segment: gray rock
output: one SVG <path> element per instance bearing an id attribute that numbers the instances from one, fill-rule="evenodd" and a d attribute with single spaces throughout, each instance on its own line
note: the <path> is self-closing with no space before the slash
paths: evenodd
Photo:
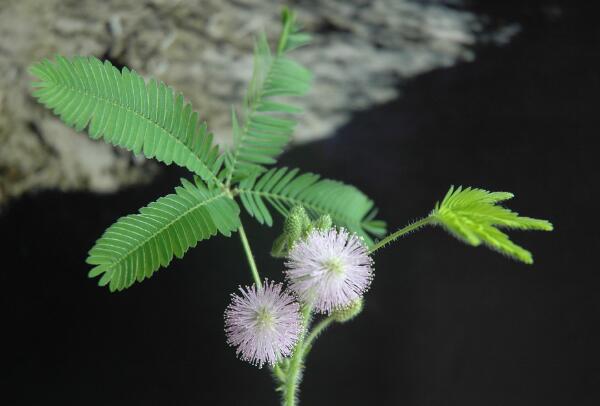
<path id="1" fill-rule="evenodd" d="M 32 190 L 47 188 L 109 192 L 133 183 L 149 181 L 159 166 L 100 142 L 92 141 L 65 126 L 30 97 L 27 67 L 34 62 L 56 54 L 107 57 L 144 75 L 156 77 L 185 93 L 223 145 L 230 143 L 229 106 L 240 102 L 251 73 L 253 36 L 265 27 L 269 37 L 274 40 L 278 34 L 280 3 L 274 0 L 167 0 L 137 1 L 115 0 L 0 0 L 0 203 Z M 314 33 L 314 45 L 297 51 L 297 58 L 315 72 L 314 91 L 302 101 L 306 112 L 293 142 L 305 142 L 333 134 L 337 128 L 347 122 L 351 113 L 398 97 L 398 84 L 414 75 L 474 58 L 471 48 L 482 29 L 482 19 L 443 2 L 419 2 L 415 0 L 305 0 L 292 2 L 307 30 Z M 507 42 L 519 29 L 512 26 L 501 31 L 498 42 Z"/>

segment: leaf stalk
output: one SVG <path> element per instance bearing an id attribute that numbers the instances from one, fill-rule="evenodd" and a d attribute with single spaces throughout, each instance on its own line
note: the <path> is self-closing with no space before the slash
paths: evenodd
<path id="1" fill-rule="evenodd" d="M 240 225 L 238 231 L 247 259 L 248 263 L 250 267 L 253 279 L 258 288 L 262 288 L 262 283 L 254 257 L 246 234 L 243 226 L 240 221 Z"/>
<path id="2" fill-rule="evenodd" d="M 425 226 L 433 223 L 434 219 L 433 217 L 429 216 L 428 217 L 418 220 L 391 234 L 375 244 L 369 249 L 369 254 L 371 254 L 390 243 L 403 236 L 409 233 L 417 230 Z"/>

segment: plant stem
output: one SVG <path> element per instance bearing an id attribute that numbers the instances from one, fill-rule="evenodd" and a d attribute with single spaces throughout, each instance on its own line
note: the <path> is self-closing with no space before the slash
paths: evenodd
<path id="1" fill-rule="evenodd" d="M 302 341 L 300 341 L 296 350 L 296 352 L 292 358 L 290 364 L 287 377 L 285 383 L 283 406 L 296 406 L 296 393 L 298 384 L 298 380 L 301 367 L 301 354 L 303 351 L 303 345 Z"/>
<path id="2" fill-rule="evenodd" d="M 432 223 L 434 219 L 430 216 L 427 217 L 412 223 L 397 231 L 389 235 L 382 240 L 378 242 L 369 250 L 369 255 L 400 237 L 406 234 L 416 230 L 424 226 Z"/>
<path id="3" fill-rule="evenodd" d="M 241 241 L 252 273 L 253 278 L 258 288 L 262 287 L 262 283 L 259 274 L 249 243 L 248 239 L 243 226 L 240 222 L 240 226 L 238 230 Z"/>
<path id="4" fill-rule="evenodd" d="M 285 374 L 283 370 L 281 368 L 279 364 L 275 364 L 277 365 L 273 366 L 272 371 L 275 377 L 281 382 L 283 382 L 285 379 Z"/>
<path id="5" fill-rule="evenodd" d="M 327 317 L 319 322 L 319 323 L 315 325 L 310 333 L 306 338 L 304 342 L 303 358 L 306 358 L 312 347 L 313 342 L 331 323 L 335 321 L 332 317 Z"/>
<path id="6" fill-rule="evenodd" d="M 303 366 L 304 350 L 305 348 L 304 343 L 312 309 L 312 306 L 306 306 L 303 310 L 303 319 L 306 327 L 296 346 L 294 354 L 290 360 L 289 366 L 287 370 L 287 375 L 285 381 L 283 397 L 283 406 L 295 406 L 296 404 L 298 386 L 302 372 Z"/>

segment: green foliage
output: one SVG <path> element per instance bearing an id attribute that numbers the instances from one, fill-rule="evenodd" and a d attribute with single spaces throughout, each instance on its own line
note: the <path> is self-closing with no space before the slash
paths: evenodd
<path id="1" fill-rule="evenodd" d="M 309 42 L 310 37 L 299 30 L 294 14 L 286 9 L 283 14 L 283 27 L 275 50 L 271 50 L 264 34 L 256 40 L 252 78 L 244 100 L 240 122 L 236 113 L 232 110 L 233 150 L 221 155 L 212 135 L 180 93 L 153 78 L 147 83 L 135 71 L 124 68 L 120 71 L 110 64 L 91 57 L 56 58 L 54 62 L 45 60 L 31 67 L 30 71 L 39 80 L 33 83 L 35 97 L 65 122 L 79 131 L 87 128 L 90 136 L 168 164 L 174 163 L 190 170 L 195 177 L 195 185 L 186 180 L 172 193 L 141 209 L 139 213 L 121 218 L 105 232 L 90 251 L 87 262 L 93 266 L 90 277 L 100 276 L 99 285 L 108 285 L 111 290 L 121 290 L 149 277 L 161 267 L 167 266 L 174 256 L 180 258 L 200 241 L 220 233 L 227 236 L 240 227 L 238 197 L 249 214 L 262 224 L 273 225 L 272 209 L 287 217 L 286 228 L 291 228 L 292 209 L 304 216 L 299 223 L 303 233 L 312 228 L 328 228 L 333 224 L 344 227 L 364 238 L 372 252 L 403 235 L 427 224 L 440 224 L 460 239 L 472 245 L 486 244 L 499 251 L 528 263 L 532 262 L 531 254 L 513 243 L 497 228 L 552 230 L 550 222 L 520 216 L 496 204 L 512 197 L 510 193 L 492 193 L 479 189 L 451 189 L 429 216 L 394 233 L 373 245 L 373 238 L 385 234 L 385 223 L 374 218 L 377 212 L 372 201 L 355 187 L 309 173 L 299 174 L 298 169 L 268 168 L 290 140 L 297 122 L 292 118 L 300 109 L 278 98 L 303 95 L 310 89 L 311 73 L 288 56 L 290 51 Z M 289 229 L 274 245 L 273 255 L 282 255 L 293 243 Z"/>
<path id="2" fill-rule="evenodd" d="M 311 173 L 298 174 L 298 169 L 289 170 L 284 168 L 273 168 L 261 175 L 254 175 L 240 182 L 238 192 L 243 205 L 249 214 L 254 217 L 259 223 L 271 226 L 273 222 L 272 216 L 265 202 L 271 206 L 283 216 L 287 216 L 292 207 L 300 205 L 304 207 L 309 215 L 316 218 L 324 214 L 329 214 L 336 225 L 345 227 L 363 237 L 369 245 L 373 242 L 370 235 L 382 235 L 385 231 L 385 223 L 374 219 L 376 212 L 372 201 L 356 188 L 337 181 L 326 179 L 320 179 L 319 175 Z"/>
<path id="3" fill-rule="evenodd" d="M 243 124 L 239 125 L 236 112 L 232 109 L 232 122 L 234 142 L 234 148 L 227 156 L 228 179 L 243 179 L 258 170 L 264 170 L 263 165 L 275 163 L 277 157 L 290 140 L 297 122 L 289 118 L 290 114 L 302 112 L 299 108 L 276 100 L 277 97 L 303 95 L 310 89 L 311 73 L 301 65 L 287 57 L 288 52 L 309 42 L 310 36 L 300 32 L 292 12 L 284 9 L 283 18 L 283 26 L 276 52 L 273 54 L 264 34 L 259 37 L 255 45 L 253 74 L 246 93 L 243 108 Z"/>
<path id="4" fill-rule="evenodd" d="M 503 192 L 489 192 L 483 189 L 471 188 L 459 188 L 451 187 L 441 203 L 436 203 L 435 207 L 430 216 L 434 223 L 441 225 L 452 234 L 459 239 L 470 245 L 477 246 L 483 243 L 500 252 L 523 262 L 531 264 L 533 260 L 531 253 L 511 241 L 507 235 L 497 228 L 503 228 L 527 230 L 538 230 L 549 231 L 554 228 L 549 221 L 525 217 L 521 217 L 516 213 L 496 204 L 514 197 L 511 193 Z"/>
<path id="5" fill-rule="evenodd" d="M 104 234 L 90 251 L 87 262 L 95 267 L 90 272 L 90 277 L 102 275 L 99 285 L 109 285 L 111 291 L 121 290 L 130 286 L 135 282 L 148 278 L 161 267 L 167 267 L 174 255 L 180 259 L 190 247 L 196 246 L 197 242 L 209 238 L 219 232 L 224 235 L 228 236 L 239 227 L 239 207 L 224 191 L 209 190 L 199 182 L 195 185 L 182 179 L 182 187 L 177 187 L 175 193 L 160 198 L 140 210 L 139 214 L 131 215 L 122 218 L 106 230 Z"/>
<path id="6" fill-rule="evenodd" d="M 34 84 L 34 96 L 67 124 L 80 131 L 87 127 L 90 136 L 95 139 L 101 138 L 110 143 L 168 164 L 175 163 L 190 170 L 198 178 L 195 186 L 186 181 L 172 194 L 161 198 L 140 210 L 140 214 L 123 217 L 110 227 L 91 250 L 88 262 L 94 266 L 90 273 L 91 277 L 100 276 L 99 285 L 109 285 L 111 290 L 121 290 L 150 276 L 162 266 L 167 266 L 174 256 L 180 257 L 198 242 L 219 232 L 228 235 L 239 226 L 239 208 L 233 199 L 238 194 L 249 213 L 262 223 L 272 225 L 273 219 L 263 199 L 285 216 L 293 205 L 304 204 L 312 217 L 330 213 L 336 224 L 345 226 L 371 241 L 368 234 L 379 235 L 385 231 L 385 223 L 374 220 L 373 203 L 355 188 L 311 174 L 297 176 L 297 170 L 289 171 L 285 168 L 259 176 L 265 170 L 264 165 L 273 164 L 290 139 L 297 122 L 289 117 L 302 110 L 276 98 L 304 95 L 310 87 L 311 73 L 287 56 L 290 51 L 309 42 L 310 37 L 299 30 L 294 14 L 286 9 L 283 13 L 283 26 L 276 50 L 272 52 L 264 34 L 256 41 L 253 74 L 245 97 L 240 126 L 236 113 L 232 112 L 234 143 L 232 151 L 222 155 L 213 143 L 213 137 L 181 94 L 153 78 L 147 83 L 134 71 L 124 67 L 121 72 L 110 64 L 92 57 L 56 58 L 55 62 L 45 60 L 31 67 L 30 72 L 39 79 Z M 241 181 L 238 189 L 233 187 Z"/>
<path id="7" fill-rule="evenodd" d="M 162 83 L 152 79 L 147 83 L 135 71 L 125 68 L 120 72 L 107 61 L 103 63 L 95 58 L 76 57 L 69 59 L 58 56 L 55 63 L 47 60 L 33 66 L 30 72 L 40 80 L 33 83 L 35 97 L 68 124 L 79 131 L 89 126 L 89 135 L 169 164 L 173 162 L 188 169 L 201 178 L 195 186 L 186 181 L 175 192 L 141 209 L 139 214 L 123 217 L 108 229 L 91 250 L 88 262 L 95 266 L 90 273 L 91 277 L 102 275 L 99 285 L 109 284 L 110 290 L 121 290 L 152 275 L 159 267 L 168 265 L 174 255 L 180 257 L 198 242 L 219 232 L 228 235 L 239 226 L 239 208 L 232 198 L 236 191 L 229 185 L 247 177 L 240 185 L 239 194 L 245 207 L 259 222 L 271 225 L 273 220 L 263 201 L 267 201 L 284 216 L 294 204 L 304 204 L 312 216 L 330 213 L 337 224 L 344 225 L 369 239 L 367 232 L 377 234 L 382 232 L 384 225 L 374 219 L 373 203 L 355 188 L 309 174 L 296 177 L 297 171 L 274 170 L 257 179 L 264 165 L 275 163 L 275 158 L 289 141 L 296 123 L 288 115 L 301 112 L 297 107 L 275 100 L 280 96 L 297 96 L 305 94 L 310 87 L 311 73 L 287 57 L 288 52 L 309 42 L 310 36 L 300 32 L 292 12 L 284 9 L 282 30 L 275 53 L 271 50 L 263 34 L 256 42 L 253 75 L 244 101 L 242 126 L 232 111 L 234 147 L 230 153 L 220 156 L 212 136 L 182 95 Z M 227 167 L 221 170 L 224 159 Z"/>
<path id="8" fill-rule="evenodd" d="M 183 96 L 164 84 L 153 79 L 147 84 L 139 74 L 126 68 L 119 72 L 109 61 L 102 62 L 93 57 L 76 57 L 69 59 L 57 55 L 55 63 L 47 60 L 32 66 L 30 70 L 40 81 L 32 83 L 36 89 L 33 94 L 40 102 L 53 111 L 67 124 L 80 131 L 89 126 L 89 135 L 95 139 L 102 137 L 111 144 L 125 148 L 137 154 L 143 153 L 147 158 L 154 158 L 167 164 L 175 163 L 190 170 L 209 183 L 217 181 L 215 176 L 221 165 L 218 148 L 213 145 L 213 135 L 207 131 L 206 124 L 201 123 L 189 103 L 185 103 Z"/>

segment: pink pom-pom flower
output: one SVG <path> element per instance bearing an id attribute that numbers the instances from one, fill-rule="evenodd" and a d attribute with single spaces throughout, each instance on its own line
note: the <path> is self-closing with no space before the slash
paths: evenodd
<path id="1" fill-rule="evenodd" d="M 373 262 L 362 240 L 354 234 L 350 234 L 345 230 L 330 229 L 325 231 L 313 231 L 306 239 L 295 244 L 288 254 L 286 276 L 291 290 L 295 292 L 303 302 L 312 304 L 316 311 L 328 314 L 335 310 L 346 308 L 362 297 L 373 279 Z"/>
<path id="2" fill-rule="evenodd" d="M 266 364 L 273 365 L 283 357 L 291 355 L 300 334 L 302 326 L 302 319 L 300 313 L 300 307 L 291 294 L 284 291 L 282 285 L 266 281 L 262 287 L 253 286 L 239 289 L 241 294 L 232 294 L 232 300 L 225 312 L 225 330 L 228 344 L 236 348 L 237 355 L 242 359 L 260 367 Z"/>

